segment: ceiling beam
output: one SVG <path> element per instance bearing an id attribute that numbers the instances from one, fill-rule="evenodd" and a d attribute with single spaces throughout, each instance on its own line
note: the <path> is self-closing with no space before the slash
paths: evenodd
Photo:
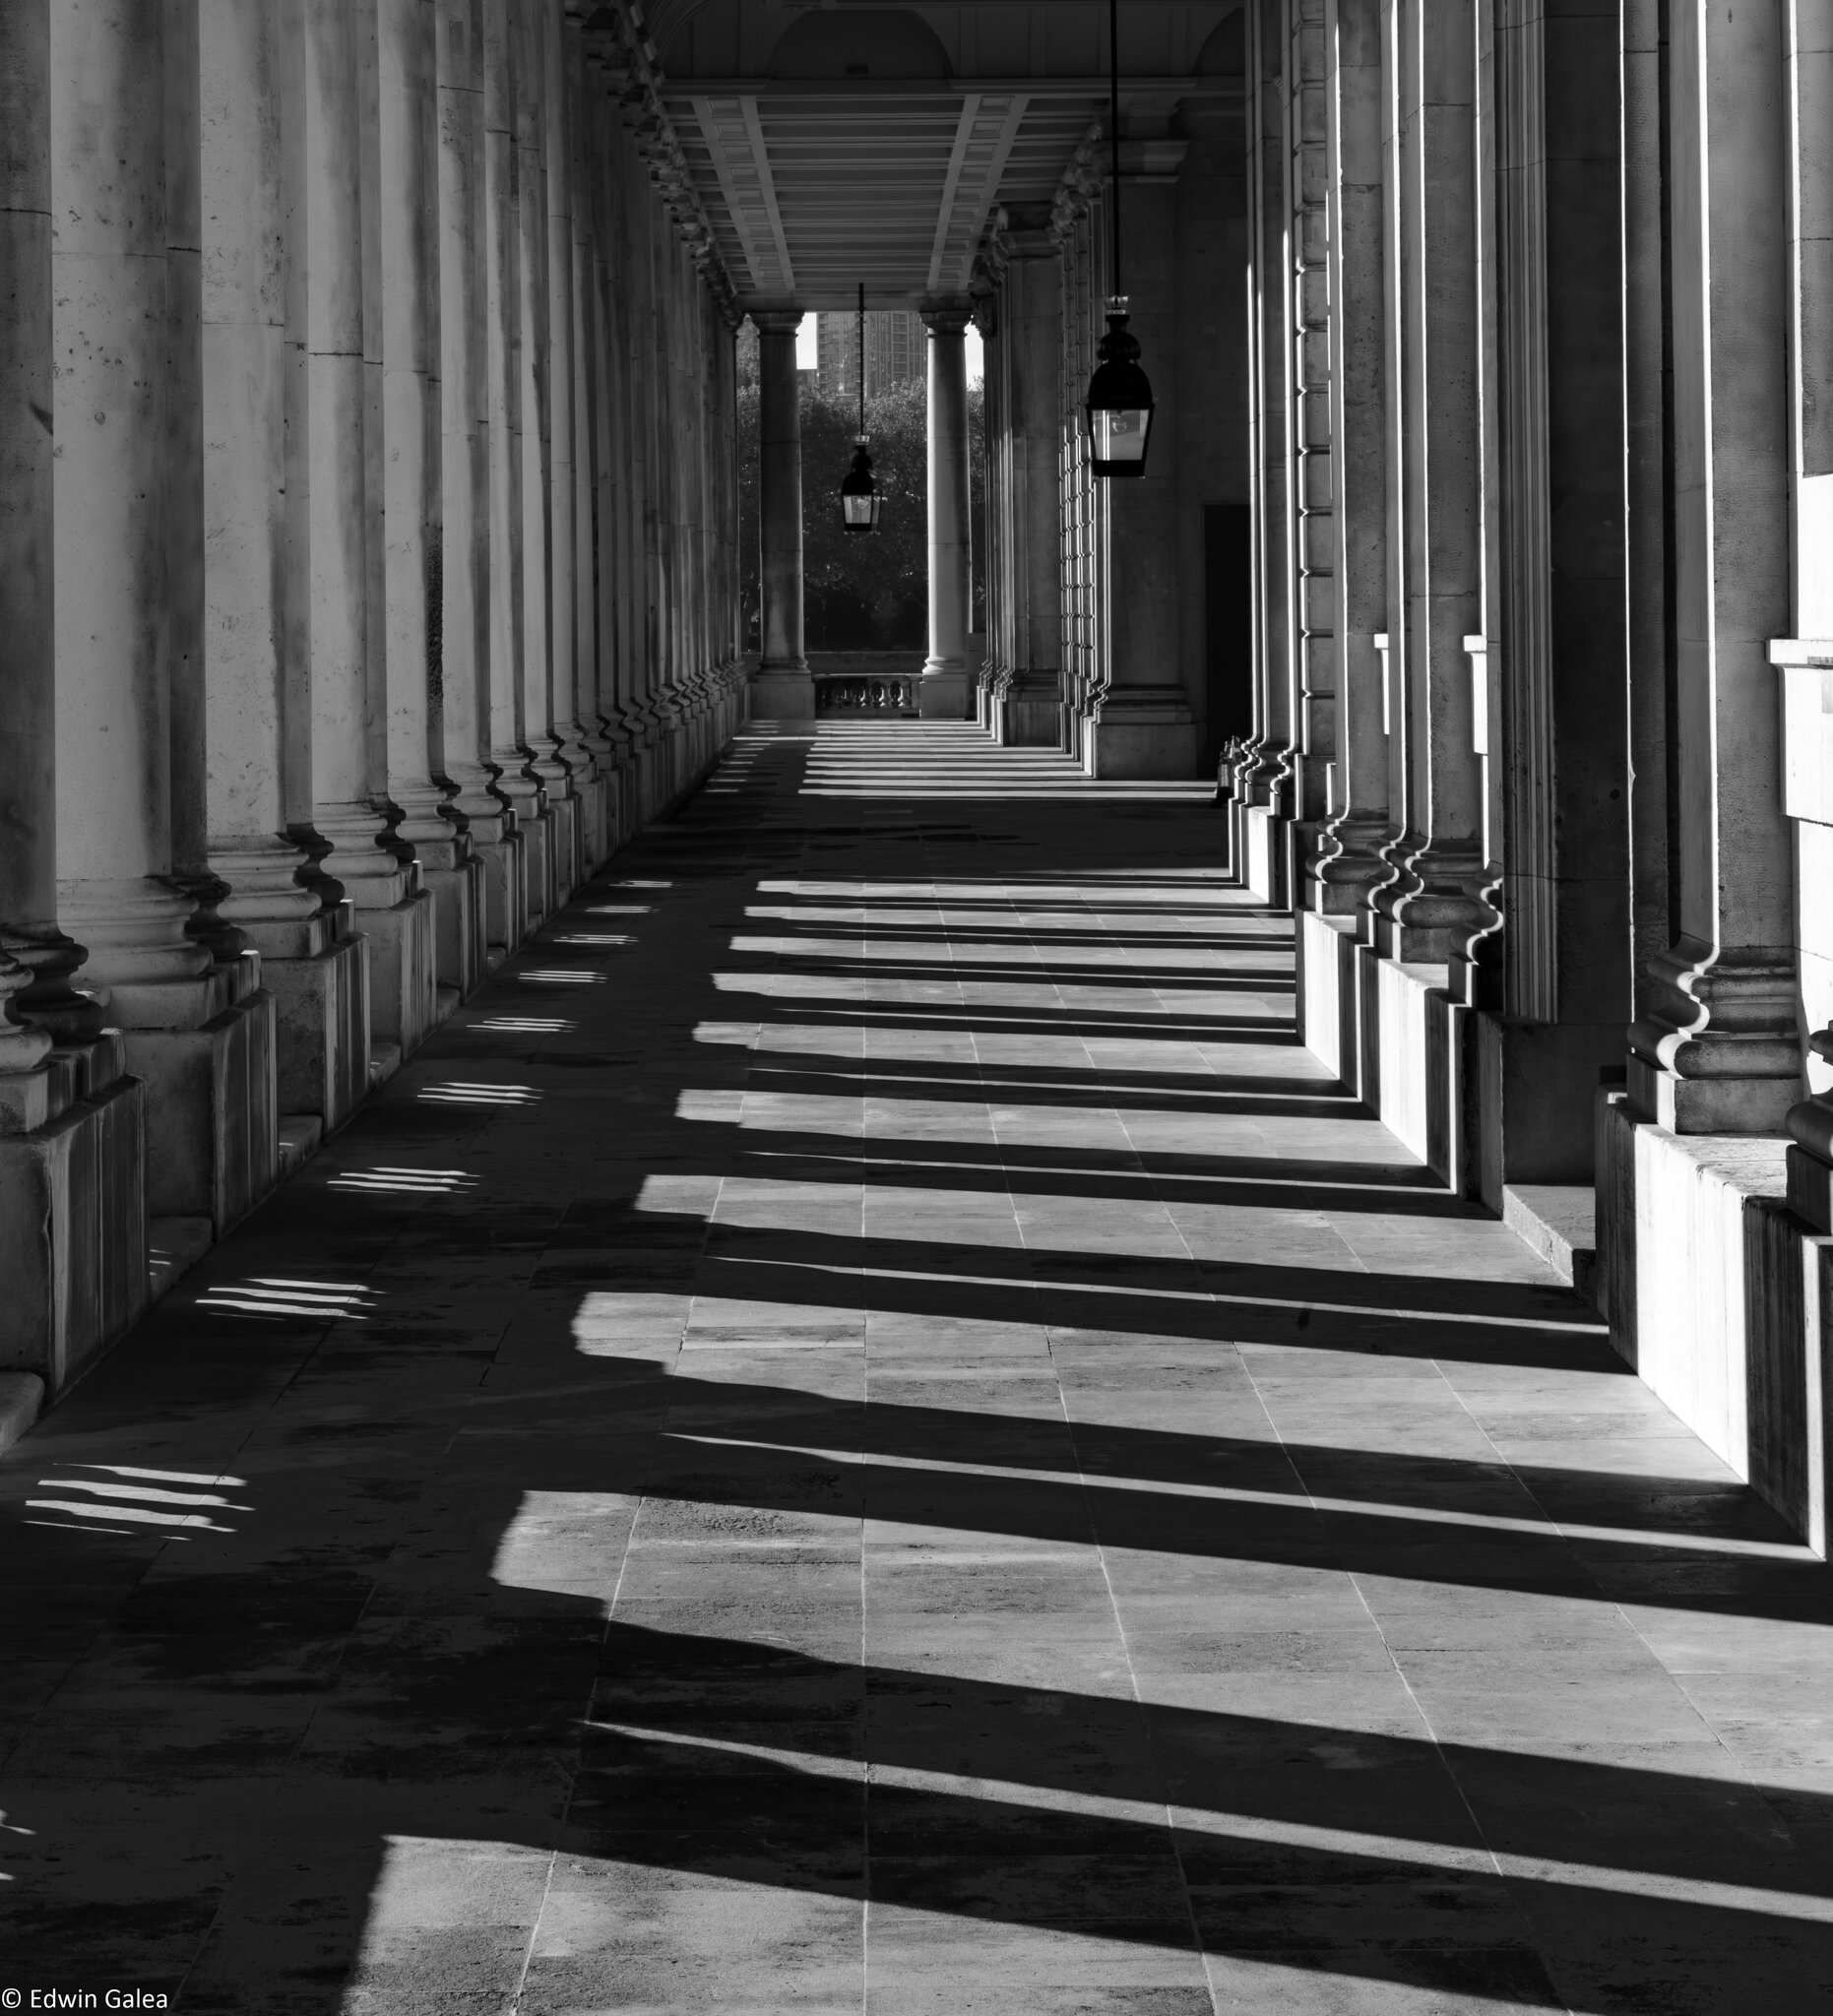
<path id="1" fill-rule="evenodd" d="M 760 192 L 772 232 L 782 276 L 782 290 L 792 294 L 794 287 L 793 271 L 755 94 L 745 94 L 739 102 L 759 184 Z"/>
<path id="2" fill-rule="evenodd" d="M 933 238 L 927 284 L 930 294 L 964 289 L 979 237 L 1030 100 L 1026 94 L 1007 96 L 971 94 L 965 99 L 951 155 Z"/>
<path id="3" fill-rule="evenodd" d="M 760 226 L 767 226 L 769 219 L 751 190 L 740 188 L 738 174 L 725 143 L 728 137 L 741 143 L 747 162 L 750 155 L 749 137 L 734 102 L 717 105 L 708 96 L 695 96 L 691 101 L 694 116 L 749 271 L 751 289 L 762 290 L 773 283 L 765 261 L 775 246 L 759 245 Z M 731 132 L 722 131 L 729 123 Z"/>

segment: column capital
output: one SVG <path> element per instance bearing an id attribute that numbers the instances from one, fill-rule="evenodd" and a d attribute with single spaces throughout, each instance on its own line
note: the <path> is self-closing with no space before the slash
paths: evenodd
<path id="1" fill-rule="evenodd" d="M 747 311 L 751 320 L 760 333 L 779 334 L 795 334 L 804 318 L 804 311 L 798 308 L 753 308 Z"/>
<path id="2" fill-rule="evenodd" d="M 928 296 L 920 306 L 919 312 L 925 325 L 933 335 L 961 336 L 974 317 L 975 302 L 969 296 Z"/>

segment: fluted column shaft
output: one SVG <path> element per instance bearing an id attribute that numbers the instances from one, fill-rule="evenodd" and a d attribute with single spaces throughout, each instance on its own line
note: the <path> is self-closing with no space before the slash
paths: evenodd
<path id="1" fill-rule="evenodd" d="M 1313 868 L 1308 902 L 1321 913 L 1359 913 L 1362 935 L 1372 938 L 1372 915 L 1363 906 L 1372 886 L 1387 873 L 1377 850 L 1388 835 L 1388 701 L 1385 661 L 1374 642 L 1387 628 L 1387 472 L 1382 408 L 1383 199 L 1381 138 L 1381 0 L 1327 0 L 1325 15 L 1326 217 L 1331 466 L 1332 475 L 1330 620 L 1336 655 L 1336 806 Z"/>
<path id="2" fill-rule="evenodd" d="M 1404 598 L 1389 599 L 1390 652 L 1399 652 L 1397 699 L 1403 712 L 1408 824 L 1395 876 L 1376 896 L 1376 941 L 1383 952 L 1408 960 L 1458 962 L 1495 916 L 1481 898 L 1485 857 L 1481 768 L 1476 750 L 1472 672 L 1464 641 L 1481 630 L 1483 567 L 1483 476 L 1477 239 L 1476 57 L 1474 16 L 1461 0 L 1408 0 L 1400 11 L 1391 85 L 1398 198 L 1395 291 L 1401 359 L 1398 382 L 1401 446 L 1398 534 L 1404 570 Z"/>

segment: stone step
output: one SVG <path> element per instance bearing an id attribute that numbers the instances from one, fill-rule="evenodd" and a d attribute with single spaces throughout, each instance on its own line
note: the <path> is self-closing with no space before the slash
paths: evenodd
<path id="1" fill-rule="evenodd" d="M 1595 1190 L 1590 1185 L 1505 1185 L 1503 1220 L 1585 1298 L 1593 1300 L 1596 1268 Z"/>

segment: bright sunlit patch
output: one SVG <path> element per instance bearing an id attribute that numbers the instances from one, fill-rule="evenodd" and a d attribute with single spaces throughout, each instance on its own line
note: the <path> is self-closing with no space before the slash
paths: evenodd
<path id="1" fill-rule="evenodd" d="M 229 1313 L 281 1318 L 315 1317 L 328 1320 L 365 1321 L 364 1306 L 373 1299 L 375 1292 L 362 1284 L 331 1284 L 302 1280 L 261 1277 L 212 1285 L 198 1296 L 196 1306 L 202 1313 Z"/>
<path id="2" fill-rule="evenodd" d="M 538 1102 L 542 1095 L 537 1089 L 521 1085 L 501 1085 L 478 1082 L 445 1081 L 421 1087 L 416 1096 L 421 1102 L 441 1103 L 494 1107 L 525 1106 Z"/>
<path id="3" fill-rule="evenodd" d="M 447 1195 L 474 1187 L 480 1179 L 476 1174 L 461 1170 L 437 1170 L 378 1166 L 341 1171 L 330 1179 L 327 1187 L 339 1191 L 415 1195 Z"/>
<path id="4" fill-rule="evenodd" d="M 119 1535 L 153 1531 L 178 1538 L 198 1533 L 232 1533 L 238 1529 L 214 1517 L 220 1511 L 248 1512 L 255 1508 L 224 1496 L 220 1489 L 173 1489 L 173 1481 L 199 1485 L 240 1485 L 238 1479 L 159 1472 L 140 1473 L 127 1466 L 71 1465 L 71 1471 L 111 1471 L 110 1477 L 56 1475 L 38 1480 L 38 1489 L 60 1495 L 26 1499 L 26 1510 L 58 1516 L 28 1522 L 36 1525 Z"/>

